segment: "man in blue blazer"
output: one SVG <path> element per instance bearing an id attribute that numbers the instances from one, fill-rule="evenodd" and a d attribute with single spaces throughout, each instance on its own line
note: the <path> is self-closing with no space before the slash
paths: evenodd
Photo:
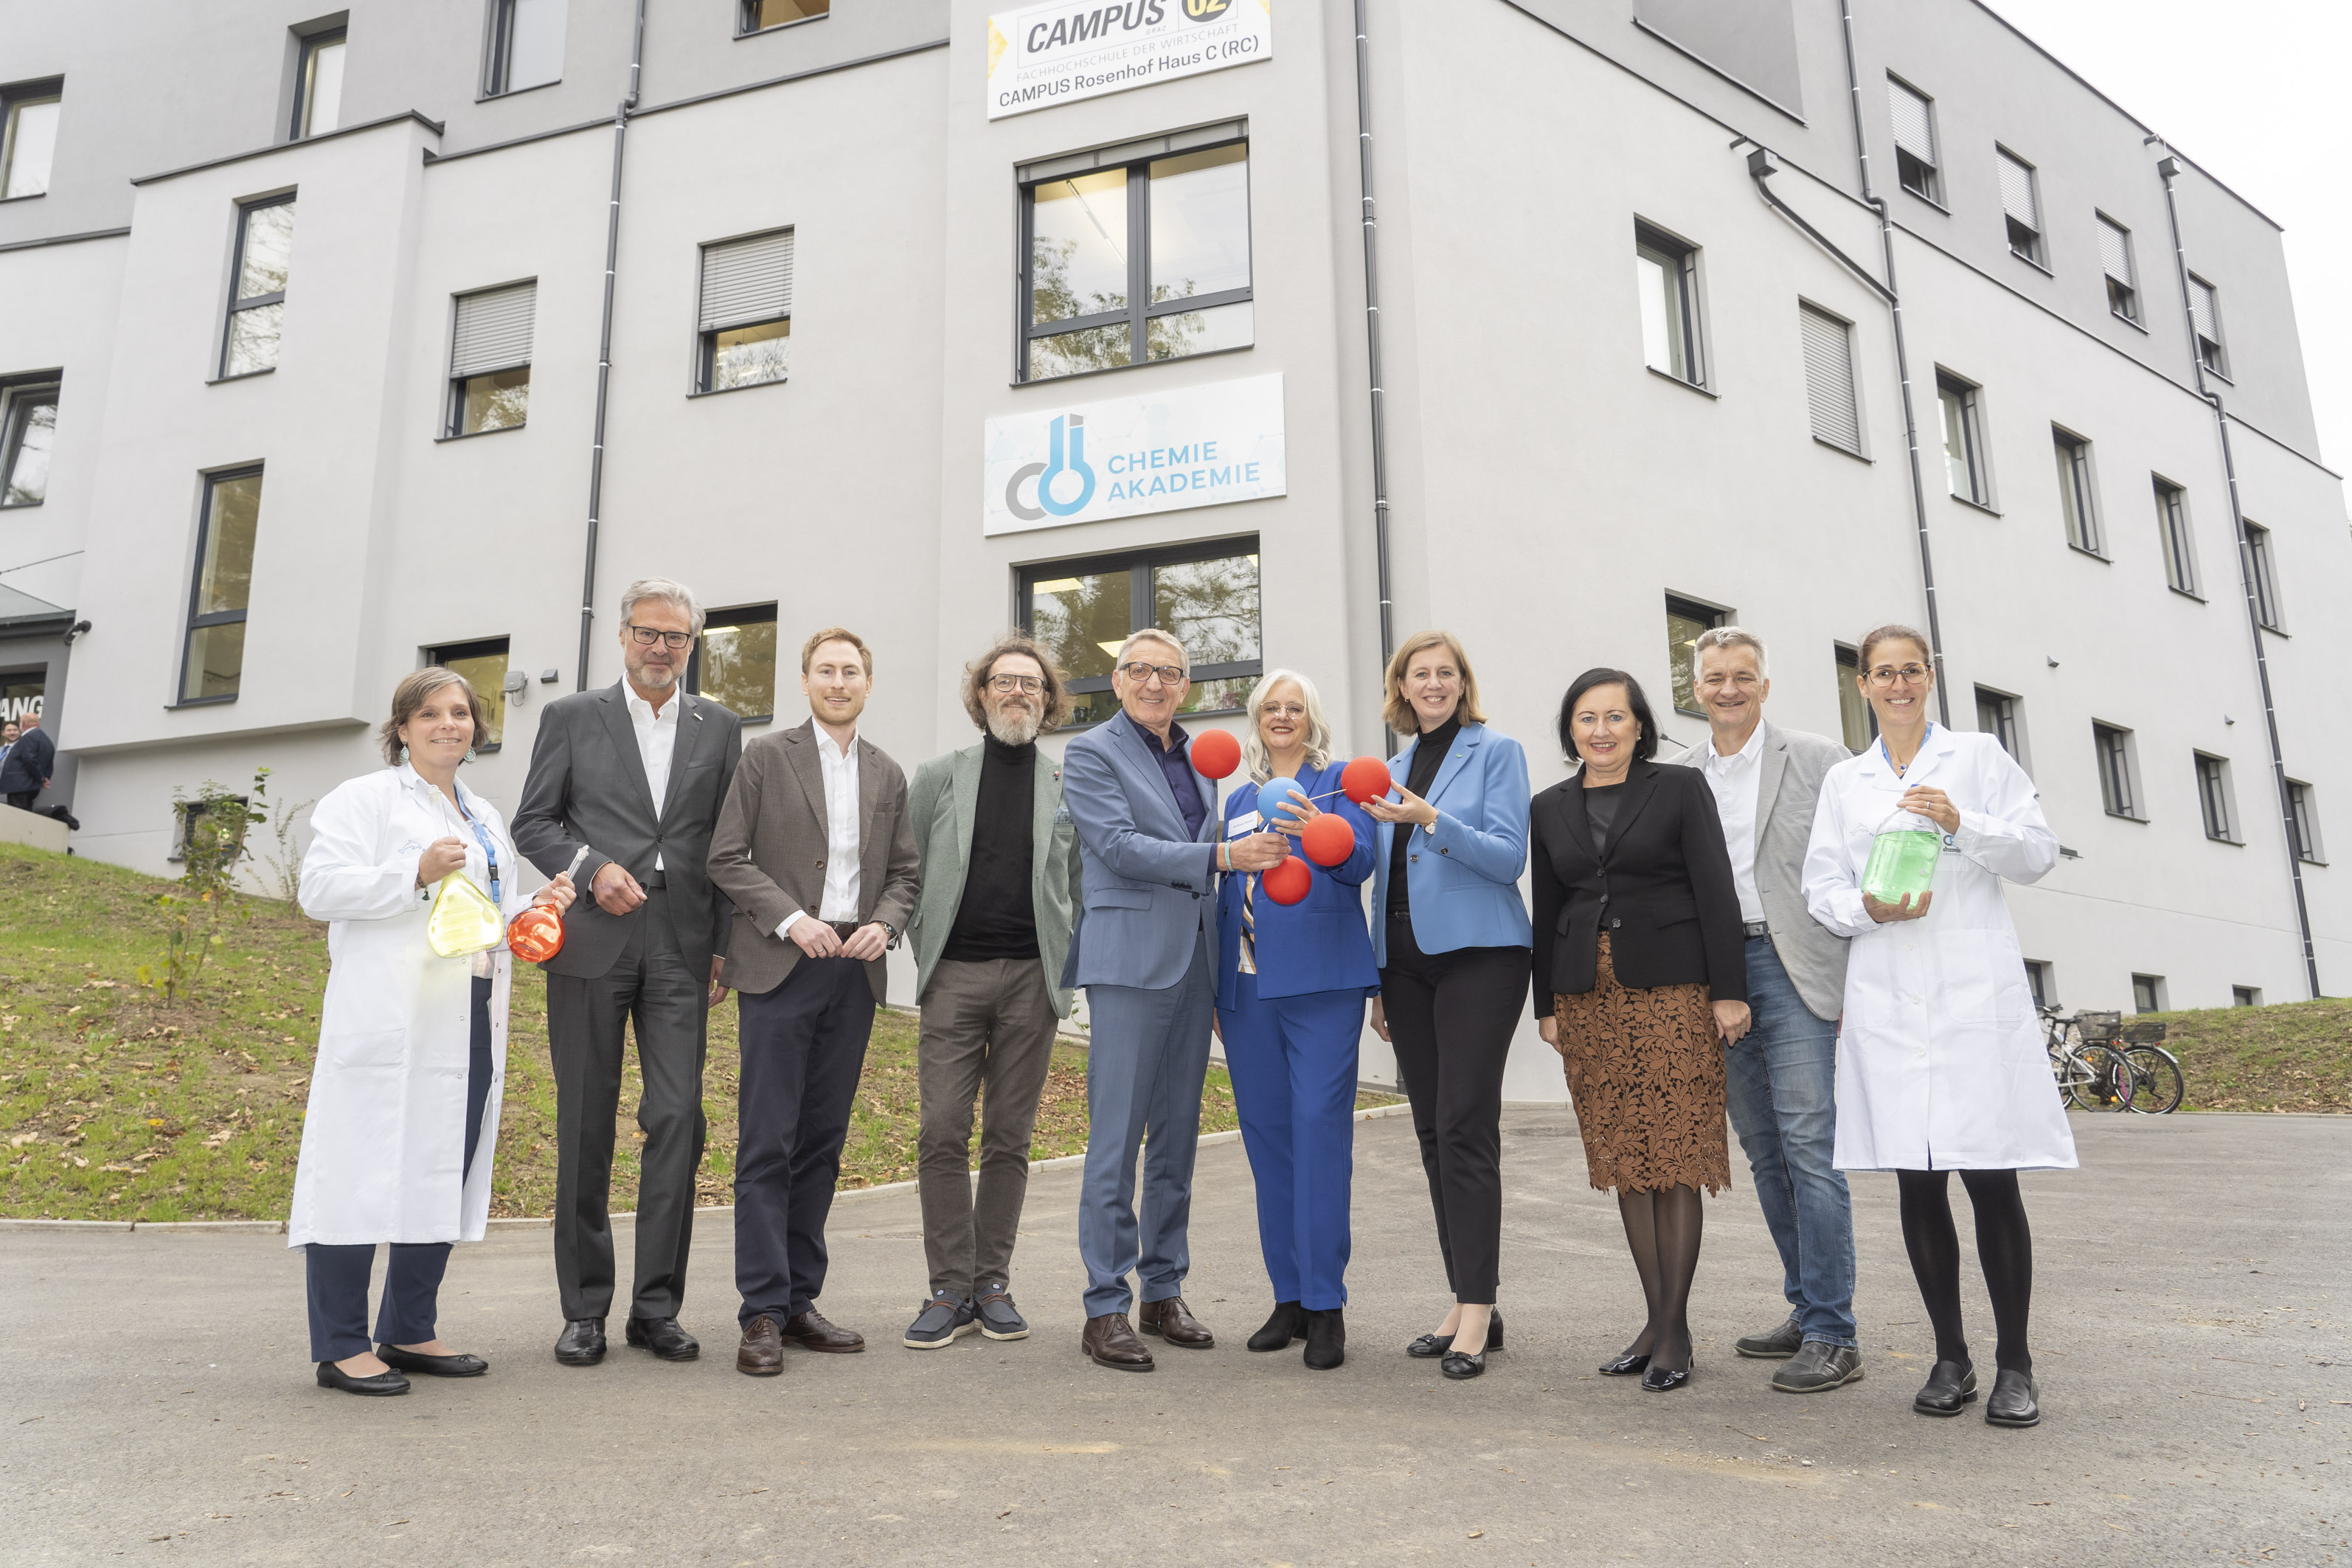
<path id="1" fill-rule="evenodd" d="M 1084 1350 L 1098 1366 L 1150 1372 L 1154 1362 L 1135 1327 L 1182 1347 L 1209 1348 L 1214 1336 L 1188 1311 L 1180 1294 L 1189 1264 L 1187 1226 L 1202 1089 L 1209 1056 L 1214 984 L 1213 897 L 1218 870 L 1263 870 L 1287 854 L 1276 835 L 1261 833 L 1228 845 L 1213 840 L 1212 784 L 1191 767 L 1188 733 L 1174 721 L 1189 689 L 1189 659 L 1174 635 L 1151 627 L 1129 636 L 1116 658 L 1112 682 L 1123 710 L 1068 745 L 1062 787 L 1082 848 L 1083 904 L 1063 982 L 1087 988 L 1091 1032 L 1088 1068 L 1089 1135 L 1082 1186 L 1078 1239 L 1087 1276 Z M 1137 1326 L 1129 1323 L 1130 1272 L 1140 1274 L 1144 1300 Z M 1149 1130 L 1150 1151 L 1142 1171 L 1142 1224 L 1135 1202 L 1139 1145 Z"/>

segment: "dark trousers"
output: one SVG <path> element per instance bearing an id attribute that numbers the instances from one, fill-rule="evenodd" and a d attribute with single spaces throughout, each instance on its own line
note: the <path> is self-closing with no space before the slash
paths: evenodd
<path id="1" fill-rule="evenodd" d="M 921 1001 L 918 1069 L 920 1102 L 919 1185 L 930 1288 L 961 1298 L 972 1294 L 978 1283 L 1005 1285 L 1025 1194 L 1034 1126 L 1057 1029 L 1053 996 L 1040 962 L 1034 958 L 980 962 L 938 961 Z M 977 1195 L 971 1168 L 970 1143 L 976 1097 L 982 1123 Z"/>
<path id="2" fill-rule="evenodd" d="M 13 791 L 7 793 L 5 798 L 10 805 L 27 811 L 33 810 L 40 792 L 37 789 L 28 791 Z"/>
<path id="3" fill-rule="evenodd" d="M 708 974 L 693 973 L 677 942 L 667 890 L 656 885 L 612 970 L 595 978 L 548 975 L 549 1041 L 557 1092 L 558 1167 L 553 1240 L 562 1314 L 568 1320 L 605 1318 L 615 1294 L 615 1261 L 610 1218 L 611 1173 L 627 1031 L 633 1025 L 644 1087 L 636 1120 L 646 1138 L 638 1157 L 635 1271 L 628 1315 L 645 1319 L 676 1318 L 682 1305 L 695 1208 L 695 1173 L 703 1157 L 707 1131 L 701 1098 L 707 1046 Z"/>
<path id="4" fill-rule="evenodd" d="M 368 1352 L 367 1296 L 375 1252 L 374 1244 L 335 1245 L 312 1243 L 304 1246 L 311 1357 L 316 1362 L 342 1361 Z M 419 1344 L 436 1338 L 438 1290 L 452 1246 L 448 1243 L 392 1243 L 373 1343 Z M 482 1118 L 493 1074 L 489 1007 L 494 982 L 478 976 L 472 981 L 472 1010 L 463 1171 L 468 1173 L 479 1142 Z"/>
<path id="5" fill-rule="evenodd" d="M 1511 1039 L 1527 1002 L 1530 978 L 1528 949 L 1518 947 L 1468 948 L 1425 955 L 1415 942 L 1410 920 L 1390 920 L 1386 935 L 1387 966 L 1381 973 L 1383 1005 L 1422 1152 L 1448 1280 L 1458 1302 L 1485 1304 L 1497 1300 L 1500 1216 L 1499 1124 L 1501 1087 Z"/>
<path id="6" fill-rule="evenodd" d="M 845 957 L 817 959 L 803 956 L 782 984 L 762 994 L 738 994 L 740 1054 L 735 1228 L 736 1272 L 743 1325 L 764 1314 L 782 1323 L 811 1309 L 823 1288 L 828 1258 L 824 1236 L 876 1006 L 865 963 Z"/>

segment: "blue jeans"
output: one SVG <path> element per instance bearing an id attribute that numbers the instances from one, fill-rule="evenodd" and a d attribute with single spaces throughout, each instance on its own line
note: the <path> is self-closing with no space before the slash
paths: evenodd
<path id="1" fill-rule="evenodd" d="M 1753 1024 L 1750 1032 L 1727 1051 L 1727 1104 L 1730 1121 L 1748 1156 L 1763 1215 L 1784 1265 L 1784 1292 L 1805 1338 L 1852 1348 L 1856 1342 L 1852 1304 L 1855 1276 L 1851 1200 L 1845 1177 L 1834 1168 L 1836 1025 L 1810 1012 L 1789 978 L 1769 936 L 1748 939 L 1745 948 Z"/>

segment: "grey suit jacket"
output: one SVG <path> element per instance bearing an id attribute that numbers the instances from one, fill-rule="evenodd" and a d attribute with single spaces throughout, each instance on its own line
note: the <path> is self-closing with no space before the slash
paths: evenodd
<path id="1" fill-rule="evenodd" d="M 953 927 L 962 899 L 968 872 L 984 742 L 929 760 L 919 767 L 911 786 L 909 814 L 921 866 L 921 891 L 908 933 L 918 964 L 916 998 L 919 1003 Z M 1037 759 L 1034 796 L 1032 895 L 1040 959 L 1058 1017 L 1070 1016 L 1075 992 L 1060 984 L 1073 928 L 1081 865 L 1074 823 L 1062 797 L 1062 768 L 1041 752 Z"/>
<path id="2" fill-rule="evenodd" d="M 1835 1019 L 1842 1014 L 1849 942 L 1812 920 L 1802 889 L 1802 869 L 1823 779 L 1831 769 L 1852 755 L 1839 742 L 1809 732 L 1783 730 L 1763 721 L 1754 871 L 1776 953 L 1808 1009 L 1822 1019 Z M 1712 746 L 1711 736 L 1665 761 L 1703 770 Z"/>
<path id="3" fill-rule="evenodd" d="M 803 954 L 797 943 L 776 934 L 779 924 L 795 908 L 815 917 L 822 909 L 830 821 L 813 719 L 790 730 L 760 737 L 746 748 L 710 841 L 709 878 L 733 902 L 736 919 L 721 979 L 739 991 L 761 994 L 783 982 Z M 856 742 L 859 788 L 859 924 L 880 921 L 903 933 L 914 910 L 919 879 L 919 858 L 908 809 L 908 783 L 898 764 L 861 735 Z M 887 1001 L 887 960 L 877 958 L 866 966 L 876 1001 Z"/>
<path id="4" fill-rule="evenodd" d="M 1063 786 L 1083 850 L 1083 904 L 1065 976 L 1066 984 L 1166 989 L 1181 982 L 1203 931 L 1213 943 L 1216 887 L 1213 842 L 1220 826 L 1211 781 L 1192 773 L 1206 816 L 1197 838 L 1189 832 L 1171 788 L 1142 731 L 1121 712 L 1074 740 L 1065 752 Z"/>
<path id="5" fill-rule="evenodd" d="M 622 685 L 563 697 L 550 704 L 541 718 L 522 798 L 511 823 L 517 850 L 550 878 L 564 871 L 583 845 L 590 849 L 574 878 L 580 895 L 566 914 L 564 947 L 541 967 L 552 973 L 591 979 L 609 973 L 643 910 L 618 917 L 607 914 L 588 893 L 594 874 L 609 862 L 616 862 L 643 884 L 662 858 L 670 912 L 685 959 L 697 975 L 707 975 L 711 956 L 726 952 L 729 909 L 705 870 L 711 834 L 741 752 L 740 721 L 731 710 L 705 698 L 679 692 L 678 726 L 662 810 L 657 814 Z"/>

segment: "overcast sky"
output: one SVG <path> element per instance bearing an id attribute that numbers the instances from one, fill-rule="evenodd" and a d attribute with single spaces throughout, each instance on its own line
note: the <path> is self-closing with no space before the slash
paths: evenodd
<path id="1" fill-rule="evenodd" d="M 2346 59 L 2352 51 L 2352 20 L 2338 0 L 1990 0 L 1992 9 L 2284 227 L 2287 258 L 2324 462 L 2341 474 L 2352 464 L 2352 147 L 2344 132 Z"/>

